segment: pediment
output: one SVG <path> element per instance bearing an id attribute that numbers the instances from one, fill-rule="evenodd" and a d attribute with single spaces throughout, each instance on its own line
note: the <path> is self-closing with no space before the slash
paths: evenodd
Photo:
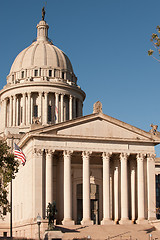
<path id="1" fill-rule="evenodd" d="M 149 133 L 128 124 L 104 114 L 100 113 L 101 114 L 93 114 L 62 123 L 58 124 L 39 130 L 39 134 L 41 135 L 46 134 L 52 135 L 76 137 L 89 138 L 115 139 L 124 140 L 138 140 L 136 141 L 143 140 L 150 140 L 152 141 L 154 137 Z"/>

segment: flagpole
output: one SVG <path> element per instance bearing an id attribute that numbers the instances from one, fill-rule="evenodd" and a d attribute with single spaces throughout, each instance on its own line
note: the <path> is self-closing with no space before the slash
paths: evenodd
<path id="1" fill-rule="evenodd" d="M 10 191 L 10 236 L 12 239 L 12 180 L 11 178 Z"/>
<path id="2" fill-rule="evenodd" d="M 11 177 L 10 190 L 10 236 L 12 239 L 12 179 Z M 11 149 L 13 153 L 13 135 L 12 137 L 12 144 Z"/>

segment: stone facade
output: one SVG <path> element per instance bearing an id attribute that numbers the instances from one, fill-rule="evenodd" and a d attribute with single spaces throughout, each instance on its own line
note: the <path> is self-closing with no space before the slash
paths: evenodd
<path id="1" fill-rule="evenodd" d="M 1 117 L 1 135 L 6 137 L 8 143 L 12 148 L 14 141 L 18 144 L 26 155 L 26 165 L 20 167 L 16 177 L 13 181 L 13 236 L 33 238 L 38 238 L 38 230 L 36 220 L 38 213 L 42 218 L 41 237 L 47 227 L 46 208 L 49 202 L 56 201 L 58 213 L 56 218 L 57 224 L 69 225 L 80 224 L 84 225 L 101 224 L 118 224 L 145 223 L 156 218 L 155 205 L 155 145 L 160 144 L 160 137 L 154 132 L 147 132 L 104 114 L 102 110 L 102 104 L 98 101 L 94 106 L 93 114 L 82 116 L 85 94 L 77 84 L 77 80 L 68 57 L 48 40 L 48 25 L 43 19 L 37 26 L 37 40 L 17 56 L 12 66 L 7 81 L 7 85 L 0 91 Z M 4 222 L 0 220 L 0 236 L 5 232 L 9 232 L 9 216 L 7 215 Z"/>

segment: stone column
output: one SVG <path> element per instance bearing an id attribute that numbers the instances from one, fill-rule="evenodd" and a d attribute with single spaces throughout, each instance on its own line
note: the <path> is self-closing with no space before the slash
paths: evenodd
<path id="1" fill-rule="evenodd" d="M 57 93 L 55 93 L 55 123 L 58 123 L 59 121 L 59 94 Z"/>
<path id="2" fill-rule="evenodd" d="M 25 126 L 26 122 L 26 95 L 27 94 L 23 93 L 23 111 L 22 120 L 22 124 L 24 124 Z"/>
<path id="3" fill-rule="evenodd" d="M 43 151 L 40 149 L 34 148 L 34 151 L 32 157 L 32 169 L 33 173 L 32 180 L 33 182 L 31 192 L 32 190 L 33 196 L 33 203 L 31 207 L 32 209 L 32 216 L 37 216 L 37 212 L 38 214 L 39 212 L 40 216 L 43 216 L 43 207 L 42 209 L 43 203 L 43 186 L 42 182 L 43 176 L 43 168 L 42 164 L 43 160 Z M 26 213 L 25 216 L 27 213 L 27 209 L 25 209 Z"/>
<path id="4" fill-rule="evenodd" d="M 135 167 L 133 163 L 132 162 L 131 171 L 131 213 L 132 223 L 136 222 L 135 221 L 135 210 L 136 212 L 135 199 L 136 201 L 135 188 L 136 183 L 135 180 Z"/>
<path id="5" fill-rule="evenodd" d="M 145 218 L 144 213 L 144 154 L 137 154 L 137 181 L 138 187 L 137 185 L 138 190 L 137 188 L 138 196 L 138 218 L 137 223 L 141 223 L 143 222 Z"/>
<path id="6" fill-rule="evenodd" d="M 103 152 L 102 156 L 103 164 L 103 220 L 101 222 L 102 225 L 111 224 L 110 211 L 110 159 L 111 153 L 109 153 Z"/>
<path id="7" fill-rule="evenodd" d="M 82 152 L 83 164 L 83 218 L 81 222 L 82 225 L 92 225 L 93 223 L 90 218 L 90 169 L 89 164 L 90 152 Z"/>
<path id="8" fill-rule="evenodd" d="M 28 124 L 31 124 L 31 93 L 28 93 Z"/>
<path id="9" fill-rule="evenodd" d="M 64 94 L 61 94 L 61 122 L 65 121 L 64 120 L 64 108 L 63 110 L 64 106 Z"/>
<path id="10" fill-rule="evenodd" d="M 71 120 L 73 116 L 72 105 L 73 98 L 72 95 L 70 95 L 69 100 L 69 120 Z"/>
<path id="11" fill-rule="evenodd" d="M 16 95 L 14 95 L 13 98 L 13 126 L 16 126 Z"/>
<path id="12" fill-rule="evenodd" d="M 33 122 L 33 95 L 32 93 L 31 100 L 31 125 Z"/>
<path id="13" fill-rule="evenodd" d="M 114 217 L 115 219 L 114 220 L 116 224 L 118 221 L 118 167 L 116 166 L 114 170 Z"/>
<path id="14" fill-rule="evenodd" d="M 38 117 L 39 117 L 41 124 L 42 122 L 42 92 L 39 92 L 39 102 L 38 113 Z"/>
<path id="15" fill-rule="evenodd" d="M 4 118 L 5 128 L 7 125 L 7 99 L 4 99 Z"/>
<path id="16" fill-rule="evenodd" d="M 147 154 L 147 175 L 148 191 L 148 220 L 155 220 L 156 218 L 156 214 L 155 209 L 156 203 L 155 188 L 156 190 L 155 183 L 155 154 Z"/>
<path id="17" fill-rule="evenodd" d="M 72 152 L 70 151 L 65 151 L 63 152 L 64 160 L 64 218 L 62 222 L 63 225 L 74 225 L 74 221 L 72 219 L 72 201 L 71 180 L 71 156 Z"/>
<path id="18" fill-rule="evenodd" d="M 16 104 L 16 124 L 18 127 L 19 123 L 19 99 L 17 95 Z"/>
<path id="19" fill-rule="evenodd" d="M 121 170 L 121 217 L 120 224 L 126 224 L 130 222 L 128 216 L 128 181 L 127 170 L 127 166 L 128 154 L 126 153 L 122 153 L 120 154 Z"/>
<path id="20" fill-rule="evenodd" d="M 73 118 L 76 118 L 76 99 L 77 98 L 73 97 Z"/>
<path id="21" fill-rule="evenodd" d="M 46 91 L 44 94 L 44 99 L 45 97 L 44 102 L 44 107 L 45 105 L 44 110 L 44 124 L 47 124 L 48 122 L 48 94 Z"/>
<path id="22" fill-rule="evenodd" d="M 53 203 L 53 166 L 52 151 L 48 150 L 46 152 L 46 209 L 48 205 L 48 203 Z"/>
<path id="23" fill-rule="evenodd" d="M 12 126 L 13 122 L 13 97 L 11 95 L 10 100 L 10 128 Z"/>

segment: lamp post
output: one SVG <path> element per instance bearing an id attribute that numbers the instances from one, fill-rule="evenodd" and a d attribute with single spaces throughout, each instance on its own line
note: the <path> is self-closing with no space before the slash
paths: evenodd
<path id="1" fill-rule="evenodd" d="M 39 212 L 37 218 L 38 232 L 38 239 L 40 240 L 40 229 L 41 219 L 41 215 L 40 217 Z"/>

